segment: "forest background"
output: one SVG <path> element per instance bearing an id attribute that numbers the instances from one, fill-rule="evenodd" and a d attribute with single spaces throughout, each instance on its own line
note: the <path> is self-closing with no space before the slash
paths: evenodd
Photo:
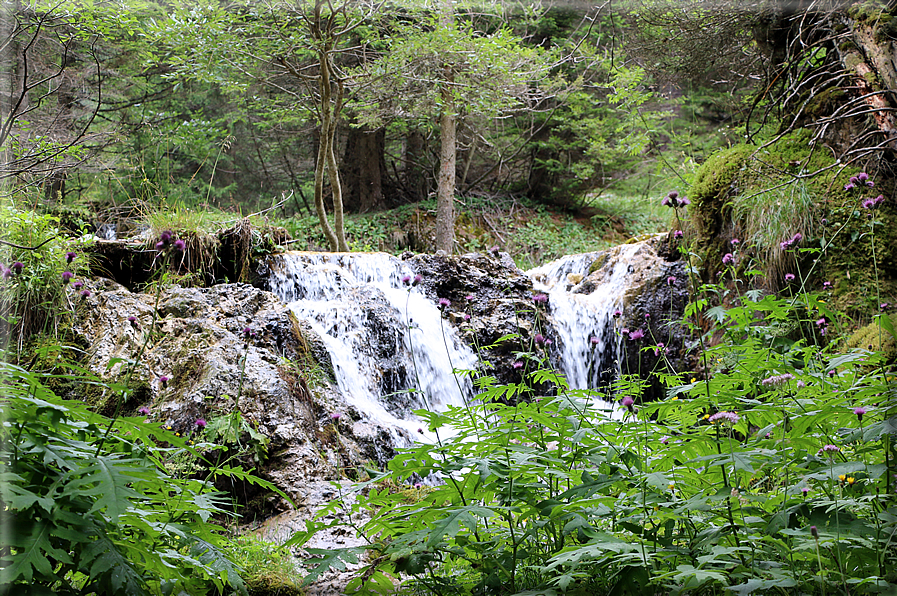
<path id="1" fill-rule="evenodd" d="M 425 552 L 374 559 L 370 576 L 384 580 L 454 556 L 470 591 L 515 589 L 517 562 L 526 560 L 527 582 L 562 590 L 586 576 L 610 591 L 771 590 L 800 586 L 808 592 L 892 589 L 894 548 L 893 340 L 890 306 L 895 299 L 894 176 L 895 3 L 891 2 L 671 2 L 656 0 L 596 4 L 448 3 L 110 3 L 3 1 L 0 59 L 3 313 L 6 339 L 3 448 L 3 588 L 31 593 L 226 593 L 243 590 L 234 557 L 258 554 L 255 570 L 282 556 L 267 546 L 225 541 L 211 520 L 227 516 L 227 498 L 206 491 L 218 476 L 260 482 L 240 467 L 205 463 L 201 473 L 182 464 L 197 453 L 187 437 L 144 424 L 143 415 L 119 416 L 144 347 L 157 339 L 155 313 L 128 374 L 115 381 L 93 377 L 62 357 L 66 315 L 92 295 L 71 279 L 90 272 L 82 251 L 96 236 L 138 237 L 159 267 L 143 289 L 246 280 L 246 269 L 209 267 L 221 233 L 244 234 L 243 257 L 288 248 L 404 252 L 508 250 L 523 268 L 568 253 L 596 250 L 646 232 L 669 231 L 689 263 L 691 331 L 719 353 L 713 365 L 703 344 L 695 348 L 701 382 L 678 370 L 665 378 L 670 401 L 642 405 L 637 374 L 622 383 L 623 406 L 643 423 L 620 430 L 634 447 L 609 460 L 566 480 L 595 492 L 602 506 L 569 514 L 626 536 L 641 549 L 619 568 L 620 540 L 568 523 L 538 495 L 504 494 L 505 478 L 556 477 L 554 468 L 489 467 L 495 500 L 533 498 L 524 517 L 501 504 L 479 516 L 499 518 L 495 539 L 470 541 L 459 523 L 429 524 Z M 678 434 L 709 449 L 725 434 L 730 453 L 706 453 L 711 479 L 673 458 L 651 460 L 670 466 L 660 478 L 641 465 L 666 449 L 673 422 Z M 110 419 L 52 393 L 59 378 L 117 396 Z M 262 444 L 236 412 L 232 419 L 194 421 L 198 437 Z M 710 513 L 696 522 L 686 505 L 655 526 L 651 513 L 682 490 Z M 532 519 L 553 536 L 553 552 L 530 552 L 514 532 Z M 816 394 L 791 404 L 790 382 L 802 374 Z M 735 458 L 744 445 L 779 433 L 783 443 Z M 507 435 L 481 444 L 488 457 L 507 457 Z M 445 495 L 437 490 L 429 504 L 409 516 L 441 514 Z M 730 478 L 757 493 L 755 511 L 731 489 Z M 484 401 L 482 420 L 517 416 Z M 546 483 L 572 512 L 580 499 Z M 628 525 L 617 527 L 616 502 L 627 502 Z M 761 435 L 734 411 L 761 416 Z M 843 512 L 859 527 L 857 540 L 838 520 Z M 761 555 L 745 556 L 746 545 L 768 540 Z M 720 495 L 729 508 L 726 519 L 712 517 Z M 785 578 L 775 566 L 796 550 Z M 755 469 L 784 470 L 757 483 Z M 406 519 L 383 522 L 399 537 Z M 787 296 L 797 275 L 802 303 Z M 556 431 L 565 440 L 579 433 L 573 426 Z M 763 401 L 745 403 L 745 386 Z M 873 320 L 855 340 L 847 335 Z"/>

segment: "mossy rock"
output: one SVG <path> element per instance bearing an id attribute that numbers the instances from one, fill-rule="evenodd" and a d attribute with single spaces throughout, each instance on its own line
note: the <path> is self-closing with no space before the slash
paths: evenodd
<path id="1" fill-rule="evenodd" d="M 689 193 L 692 204 L 692 216 L 705 236 L 718 234 L 727 215 L 725 206 L 730 196 L 738 191 L 735 185 L 739 174 L 756 148 L 748 145 L 738 145 L 729 149 L 713 154 L 698 170 Z"/>
<path id="2" fill-rule="evenodd" d="M 872 351 L 880 351 L 885 358 L 887 363 L 894 363 L 897 359 L 897 342 L 890 332 L 879 325 L 876 320 L 853 333 L 846 343 L 846 347 L 852 349 L 866 349 Z M 897 329 L 897 314 L 888 315 L 893 326 Z"/>

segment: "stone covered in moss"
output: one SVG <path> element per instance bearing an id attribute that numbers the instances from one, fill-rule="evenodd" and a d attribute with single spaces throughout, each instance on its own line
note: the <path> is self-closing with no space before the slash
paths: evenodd
<path id="1" fill-rule="evenodd" d="M 847 342 L 847 347 L 853 349 L 866 349 L 872 351 L 879 351 L 883 354 L 888 364 L 897 361 L 897 342 L 890 332 L 882 327 L 877 320 L 859 329 L 851 335 Z M 891 314 L 890 320 L 893 326 L 897 329 L 897 314 Z"/>
<path id="2" fill-rule="evenodd" d="M 764 271 L 768 287 L 778 287 L 785 273 L 811 272 L 810 287 L 820 287 L 824 280 L 832 283 L 836 307 L 857 309 L 868 314 L 877 310 L 879 300 L 892 302 L 897 292 L 897 225 L 893 200 L 887 199 L 873 212 L 862 207 L 863 200 L 882 194 L 886 197 L 893 196 L 893 181 L 877 179 L 875 188 L 845 190 L 844 186 L 860 169 L 838 167 L 829 151 L 814 145 L 811 131 L 802 129 L 788 134 L 766 147 L 740 145 L 711 156 L 698 172 L 689 194 L 692 201 L 691 216 L 699 232 L 697 244 L 705 263 L 702 273 L 706 279 L 712 277 L 731 237 L 741 237 L 743 253 L 756 259 L 756 268 Z M 780 243 L 798 232 L 804 239 L 789 253 L 782 252 Z M 822 259 L 818 248 L 826 250 Z"/>

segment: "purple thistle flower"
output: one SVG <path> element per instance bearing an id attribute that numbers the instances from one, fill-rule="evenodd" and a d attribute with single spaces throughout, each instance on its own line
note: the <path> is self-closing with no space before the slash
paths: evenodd
<path id="1" fill-rule="evenodd" d="M 419 427 L 417 430 L 418 433 L 420 434 L 424 434 L 424 432 L 423 428 Z"/>
<path id="2" fill-rule="evenodd" d="M 165 247 L 165 243 L 164 243 L 161 241 L 160 241 L 155 244 L 155 249 L 159 251 L 162 251 Z"/>
<path id="3" fill-rule="evenodd" d="M 780 246 L 783 251 L 787 250 L 791 247 L 791 243 L 787 240 L 780 243 Z"/>
<path id="4" fill-rule="evenodd" d="M 816 539 L 820 538 L 819 537 L 817 526 L 813 525 L 811 526 L 810 527 L 810 532 L 812 536 Z"/>
<path id="5" fill-rule="evenodd" d="M 421 489 L 423 485 L 421 485 L 423 484 L 418 482 L 413 485 L 414 489 L 419 490 Z"/>
<path id="6" fill-rule="evenodd" d="M 139 326 L 138 320 L 136 316 L 132 315 L 130 315 L 127 319 L 130 324 L 135 328 Z"/>
<path id="7" fill-rule="evenodd" d="M 64 284 L 68 284 L 73 277 L 74 275 L 70 271 L 66 271 L 62 273 L 62 280 Z"/>
<path id="8" fill-rule="evenodd" d="M 622 314 L 623 314 L 621 310 L 615 310 L 613 314 L 614 319 L 615 318 L 618 318 L 622 316 Z"/>
<path id="9" fill-rule="evenodd" d="M 734 238 L 730 240 L 730 244 L 733 246 L 737 246 L 740 244 L 740 240 L 738 238 Z"/>
<path id="10" fill-rule="evenodd" d="M 476 298 L 472 295 L 468 295 L 464 297 L 467 302 L 473 302 L 475 299 Z"/>
<path id="11" fill-rule="evenodd" d="M 687 197 L 683 197 L 679 199 L 679 206 L 683 207 L 691 204 L 690 200 Z"/>
<path id="12" fill-rule="evenodd" d="M 13 276 L 13 272 L 10 268 L 6 268 L 4 265 L 2 268 L 2 277 L 7 280 L 12 278 Z"/>
<path id="13" fill-rule="evenodd" d="M 174 249 L 179 252 L 184 252 L 186 247 L 185 242 L 181 239 L 179 239 L 174 242 Z"/>
<path id="14" fill-rule="evenodd" d="M 244 338 L 244 339 L 249 340 L 253 335 L 254 337 L 254 333 L 251 328 L 251 327 L 247 326 L 242 330 L 242 334 Z"/>
<path id="15" fill-rule="evenodd" d="M 857 416 L 858 420 L 858 421 L 862 421 L 863 416 L 867 413 L 866 409 L 862 407 L 856 407 L 853 412 Z"/>
<path id="16" fill-rule="evenodd" d="M 621 334 L 624 335 L 628 335 L 630 331 L 627 327 L 623 327 L 621 330 Z"/>
<path id="17" fill-rule="evenodd" d="M 804 487 L 800 490 L 802 490 L 803 496 L 807 496 L 810 490 L 809 487 Z"/>
<path id="18" fill-rule="evenodd" d="M 629 396 L 627 396 L 622 399 L 621 404 L 624 407 L 630 410 L 632 410 L 634 402 L 633 398 Z"/>
<path id="19" fill-rule="evenodd" d="M 668 198 L 673 201 L 677 199 L 679 194 L 677 191 L 670 191 L 672 192 L 668 193 Z"/>
<path id="20" fill-rule="evenodd" d="M 838 446 L 831 444 L 825 444 L 820 450 L 820 452 L 825 453 L 834 453 L 840 451 L 840 449 Z"/>
<path id="21" fill-rule="evenodd" d="M 467 313 L 466 312 L 463 316 L 463 320 L 466 321 L 470 321 L 471 317 L 471 315 Z"/>
<path id="22" fill-rule="evenodd" d="M 795 244 L 799 243 L 802 239 L 803 238 L 802 234 L 798 232 L 798 233 L 793 234 L 795 235 L 791 238 L 791 244 Z"/>
<path id="23" fill-rule="evenodd" d="M 832 286 L 831 282 L 827 281 L 826 281 L 824 282 L 823 283 L 823 289 L 830 289 Z"/>
<path id="24" fill-rule="evenodd" d="M 143 406 L 138 409 L 138 413 L 145 416 L 150 414 L 151 413 L 150 409 L 145 406 Z"/>
<path id="25" fill-rule="evenodd" d="M 413 285 L 418 285 L 422 280 L 423 279 L 421 275 L 419 274 L 418 274 L 414 276 L 413 281 Z"/>
<path id="26" fill-rule="evenodd" d="M 449 308 L 451 304 L 449 300 L 446 298 L 440 298 L 438 302 L 438 306 L 440 310 L 445 310 Z"/>
<path id="27" fill-rule="evenodd" d="M 796 388 L 801 389 L 806 387 L 806 385 L 802 380 L 798 380 L 795 385 L 796 385 Z"/>
<path id="28" fill-rule="evenodd" d="M 91 291 L 86 289 L 80 292 L 80 294 L 82 297 L 83 298 L 87 298 L 91 296 Z"/>
<path id="29" fill-rule="evenodd" d="M 160 382 L 163 387 L 166 387 L 169 380 L 169 377 L 162 375 L 159 379 Z"/>
<path id="30" fill-rule="evenodd" d="M 821 318 L 815 322 L 816 325 L 821 327 L 826 325 L 826 320 L 823 316 L 823 318 Z"/>
<path id="31" fill-rule="evenodd" d="M 545 343 L 545 338 L 541 333 L 537 333 L 534 337 L 533 339 L 535 344 L 537 345 L 541 345 Z"/>
<path id="32" fill-rule="evenodd" d="M 194 424 L 199 428 L 205 428 L 207 424 L 204 418 L 199 418 L 197 419 L 196 419 Z"/>
<path id="33" fill-rule="evenodd" d="M 72 286 L 76 291 L 81 289 L 82 288 L 84 284 L 80 281 L 77 281 L 73 283 Z"/>
<path id="34" fill-rule="evenodd" d="M 334 412 L 330 414 L 330 417 L 332 421 L 337 422 L 341 419 L 341 414 L 337 412 Z"/>
<path id="35" fill-rule="evenodd" d="M 666 354 L 667 350 L 664 343 L 660 342 L 655 346 L 654 350 L 655 356 L 659 356 L 661 353 Z"/>
<path id="36" fill-rule="evenodd" d="M 792 374 L 787 373 L 780 375 L 772 376 L 762 380 L 761 384 L 765 386 L 779 386 L 785 384 L 789 381 L 794 378 Z"/>
<path id="37" fill-rule="evenodd" d="M 16 261 L 10 268 L 16 275 L 21 274 L 22 271 L 24 267 L 24 265 L 22 262 Z"/>
<path id="38" fill-rule="evenodd" d="M 847 191 L 851 191 L 855 189 L 855 184 L 852 182 L 850 182 L 844 185 L 844 190 Z"/>
<path id="39" fill-rule="evenodd" d="M 733 263 L 734 261 L 734 257 L 731 253 L 727 253 L 723 256 L 722 260 L 723 264 L 727 265 Z"/>
<path id="40" fill-rule="evenodd" d="M 677 239 L 679 239 L 683 238 L 684 234 L 682 230 L 676 230 L 674 233 L 674 237 Z"/>
<path id="41" fill-rule="evenodd" d="M 496 245 L 491 247 L 488 250 L 488 252 L 494 255 L 498 254 L 500 250 L 499 246 Z"/>
<path id="42" fill-rule="evenodd" d="M 590 337 L 590 340 L 589 340 L 592 345 L 596 345 L 600 343 L 600 341 L 598 337 L 593 335 L 593 336 Z"/>
<path id="43" fill-rule="evenodd" d="M 719 412 L 709 417 L 709 421 L 713 423 L 724 420 L 728 421 L 733 425 L 737 423 L 740 419 L 738 415 L 734 412 L 724 411 L 726 412 Z"/>
<path id="44" fill-rule="evenodd" d="M 539 304 L 540 303 L 544 303 L 548 301 L 548 297 L 546 294 L 542 293 L 538 293 L 533 296 L 532 299 L 535 303 Z"/>
<path id="45" fill-rule="evenodd" d="M 165 230 L 167 231 L 163 231 L 160 235 L 160 241 L 164 244 L 162 245 L 166 245 L 170 243 L 172 238 L 172 232 L 169 230 Z"/>
<path id="46" fill-rule="evenodd" d="M 789 273 L 784 276 L 785 281 L 788 282 L 794 281 L 796 275 Z"/>
<path id="47" fill-rule="evenodd" d="M 852 177 L 850 181 L 866 182 L 869 178 L 868 174 L 865 172 L 860 172 L 856 177 Z"/>
<path id="48" fill-rule="evenodd" d="M 637 329 L 629 333 L 629 339 L 634 341 L 642 339 L 645 335 L 644 331 L 641 329 Z"/>
<path id="49" fill-rule="evenodd" d="M 523 367 L 523 362 L 519 360 L 518 360 L 514 362 L 512 366 L 515 369 L 519 369 Z"/>
<path id="50" fill-rule="evenodd" d="M 74 252 L 70 251 L 66 253 L 66 262 L 70 264 L 77 256 L 78 255 Z"/>
<path id="51" fill-rule="evenodd" d="M 401 280 L 403 284 L 407 285 L 411 283 L 412 277 L 409 275 L 404 275 Z"/>

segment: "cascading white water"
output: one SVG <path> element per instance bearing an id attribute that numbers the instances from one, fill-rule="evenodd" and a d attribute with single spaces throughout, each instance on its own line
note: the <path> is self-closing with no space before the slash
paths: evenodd
<path id="1" fill-rule="evenodd" d="M 586 272 L 591 263 L 602 254 L 597 252 L 566 256 L 527 272 L 537 290 L 548 294 L 551 313 L 556 325 L 560 355 L 558 364 L 564 373 L 572 389 L 606 389 L 615 377 L 619 360 L 621 339 L 615 328 L 613 312 L 621 308 L 621 300 L 628 286 L 631 259 L 640 246 L 636 243 L 613 248 L 607 256 L 602 279 L 589 294 L 570 292 Z"/>
<path id="2" fill-rule="evenodd" d="M 329 352 L 341 393 L 358 411 L 387 428 L 401 427 L 416 435 L 422 425 L 409 412 L 418 408 L 440 409 L 448 405 L 461 405 L 472 393 L 468 377 L 453 374 L 453 369 L 474 369 L 476 356 L 459 338 L 451 325 L 444 323 L 438 307 L 416 288 L 402 281 L 415 273 L 400 260 L 384 253 L 311 253 L 291 252 L 280 256 L 269 281 L 272 290 L 299 318 L 307 321 L 322 338 Z M 384 372 L 384 359 L 391 362 L 388 371 Z M 435 439 L 424 429 L 424 439 Z"/>

